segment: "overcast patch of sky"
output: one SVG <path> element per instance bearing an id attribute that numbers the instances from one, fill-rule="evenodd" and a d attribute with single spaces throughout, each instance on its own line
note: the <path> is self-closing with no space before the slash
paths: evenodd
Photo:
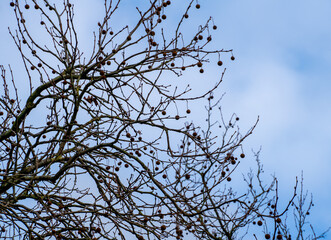
<path id="1" fill-rule="evenodd" d="M 224 109 L 229 113 L 236 112 L 240 117 L 240 125 L 243 130 L 247 130 L 254 122 L 259 114 L 260 122 L 255 132 L 245 143 L 244 149 L 249 153 L 251 148 L 257 150 L 262 145 L 261 159 L 265 167 L 266 172 L 274 173 L 279 177 L 281 190 L 285 195 L 292 190 L 295 178 L 303 169 L 305 180 L 305 185 L 314 195 L 316 206 L 313 210 L 311 219 L 319 231 L 326 229 L 331 221 L 331 216 L 325 213 L 331 212 L 329 202 L 331 198 L 330 184 L 331 156 L 330 146 L 331 138 L 330 84 L 331 42 L 331 2 L 326 0 L 297 0 L 289 1 L 283 0 L 273 1 L 252 0 L 218 1 L 206 0 L 199 11 L 192 9 L 190 16 L 191 23 L 203 23 L 199 17 L 212 15 L 220 30 L 213 33 L 214 46 L 218 48 L 233 49 L 236 59 L 233 63 L 225 59 L 224 62 L 228 69 L 222 86 L 218 93 L 228 92 L 223 101 Z M 10 62 L 16 63 L 18 55 L 7 33 L 6 26 L 7 19 L 14 19 L 5 1 L 1 1 L 0 6 L 2 24 L 0 30 L 1 35 L 0 58 L 0 63 Z M 97 7 L 91 8 L 89 1 L 82 1 L 76 5 L 77 11 L 82 13 L 76 16 L 80 26 L 80 31 L 84 35 L 94 28 L 96 23 L 93 16 L 98 15 Z M 219 76 L 219 69 L 214 68 L 204 76 Z M 130 21 L 130 14 L 124 14 L 120 17 L 125 21 Z M 173 6 L 168 11 L 180 11 Z M 89 41 L 93 41 L 92 35 Z M 85 40 L 81 44 L 87 44 Z"/>

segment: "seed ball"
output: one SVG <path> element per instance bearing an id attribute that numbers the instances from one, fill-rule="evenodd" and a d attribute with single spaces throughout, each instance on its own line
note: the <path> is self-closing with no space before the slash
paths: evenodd
<path id="1" fill-rule="evenodd" d="M 127 168 L 129 167 L 129 164 L 126 164 L 124 165 L 126 169 Z"/>
<path id="2" fill-rule="evenodd" d="M 102 30 L 102 34 L 106 35 L 105 34 L 108 32 L 106 30 Z"/>
<path id="3" fill-rule="evenodd" d="M 162 15 L 162 19 L 165 20 L 167 18 L 166 15 Z"/>
<path id="4" fill-rule="evenodd" d="M 175 63 L 171 63 L 171 67 L 174 67 L 175 65 Z"/>
<path id="5" fill-rule="evenodd" d="M 214 24 L 213 29 L 216 30 L 217 28 L 216 24 L 215 26 Z"/>
<path id="6" fill-rule="evenodd" d="M 200 4 L 196 4 L 196 8 L 199 9 L 200 9 L 201 5 L 200 7 Z"/>
<path id="7" fill-rule="evenodd" d="M 166 230 L 166 226 L 164 225 L 162 225 L 161 228 L 162 231 L 165 231 Z"/>
<path id="8" fill-rule="evenodd" d="M 260 226 L 262 226 L 263 222 L 262 224 L 262 221 L 258 221 L 257 224 Z"/>
<path id="9" fill-rule="evenodd" d="M 163 21 L 159 18 L 158 20 L 157 18 L 157 22 L 160 23 Z"/>
<path id="10" fill-rule="evenodd" d="M 158 159 L 156 162 L 156 165 L 160 165 L 161 163 Z"/>
<path id="11" fill-rule="evenodd" d="M 106 166 L 106 169 L 109 170 L 110 168 L 110 166 Z"/>
<path id="12" fill-rule="evenodd" d="M 178 116 L 177 114 L 175 117 L 176 120 L 179 120 L 180 118 L 179 114 Z"/>
<path id="13" fill-rule="evenodd" d="M 190 179 L 190 175 L 188 174 L 186 174 L 185 177 L 187 180 Z"/>
<path id="14" fill-rule="evenodd" d="M 221 61 L 219 61 L 217 62 L 218 66 L 222 66 L 223 64 L 223 62 Z"/>
<path id="15" fill-rule="evenodd" d="M 36 54 L 36 50 L 32 50 L 32 52 L 31 52 L 34 56 Z"/>
<path id="16" fill-rule="evenodd" d="M 40 24 L 43 25 L 46 23 L 43 21 L 41 21 Z M 62 41 L 59 42 L 62 43 Z"/>
<path id="17" fill-rule="evenodd" d="M 279 218 L 277 218 L 276 221 L 277 223 L 281 223 L 281 219 Z"/>
<path id="18" fill-rule="evenodd" d="M 231 164 L 235 165 L 236 163 L 236 161 L 235 160 L 231 160 Z"/>
<path id="19" fill-rule="evenodd" d="M 155 167 L 155 171 L 158 171 L 159 169 L 159 167 Z"/>
<path id="20" fill-rule="evenodd" d="M 211 41 L 212 40 L 211 36 L 208 36 L 207 39 L 207 41 Z"/>
<path id="21" fill-rule="evenodd" d="M 271 235 L 270 237 L 270 234 L 265 234 L 265 239 L 270 239 Z"/>
<path id="22" fill-rule="evenodd" d="M 13 3 L 12 1 L 10 4 L 11 7 L 14 7 L 15 5 L 14 1 Z"/>
<path id="23" fill-rule="evenodd" d="M 27 3 L 25 6 L 25 9 L 29 9 L 30 7 Z"/>
<path id="24" fill-rule="evenodd" d="M 228 177 L 227 180 L 229 182 L 232 180 L 231 177 Z"/>
<path id="25" fill-rule="evenodd" d="M 202 63 L 200 62 L 198 62 L 197 65 L 198 67 L 202 67 Z"/>
<path id="26" fill-rule="evenodd" d="M 119 171 L 119 167 L 115 167 L 115 171 Z"/>
<path id="27" fill-rule="evenodd" d="M 26 44 L 27 42 L 24 38 L 22 42 L 24 44 Z"/>
<path id="28" fill-rule="evenodd" d="M 184 17 L 185 18 L 187 19 L 189 16 L 188 14 L 185 14 Z"/>
<path id="29" fill-rule="evenodd" d="M 184 65 L 183 67 L 182 65 L 181 70 L 185 71 L 186 67 Z"/>
<path id="30" fill-rule="evenodd" d="M 162 115 L 166 115 L 166 111 L 164 109 L 162 112 Z"/>
<path id="31" fill-rule="evenodd" d="M 35 70 L 35 66 L 31 66 L 31 70 Z"/>
<path id="32" fill-rule="evenodd" d="M 190 114 L 191 112 L 190 108 L 189 110 L 188 108 L 186 111 L 187 114 Z"/>
<path id="33" fill-rule="evenodd" d="M 200 73 L 204 73 L 204 70 L 202 69 L 199 70 Z"/>
<path id="34" fill-rule="evenodd" d="M 161 176 L 165 179 L 168 177 L 166 176 L 168 175 L 164 174 Z"/>
<path id="35" fill-rule="evenodd" d="M 42 67 L 42 64 L 40 63 L 38 63 L 38 67 Z"/>
<path id="36" fill-rule="evenodd" d="M 278 234 L 276 238 L 280 240 L 282 239 L 282 235 L 280 234 Z"/>
<path id="37" fill-rule="evenodd" d="M 176 56 L 177 55 L 177 51 L 173 50 L 175 51 L 172 51 L 172 56 Z"/>
<path id="38" fill-rule="evenodd" d="M 112 35 L 114 34 L 113 31 L 110 31 L 109 34 Z"/>
<path id="39" fill-rule="evenodd" d="M 234 61 L 235 59 L 235 57 L 233 56 L 231 56 L 231 60 Z"/>

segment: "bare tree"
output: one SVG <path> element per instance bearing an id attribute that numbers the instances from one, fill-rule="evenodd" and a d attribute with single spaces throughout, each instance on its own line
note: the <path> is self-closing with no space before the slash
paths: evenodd
<path id="1" fill-rule="evenodd" d="M 212 31 L 218 29 L 210 17 L 193 36 L 185 35 L 185 28 L 189 23 L 189 14 L 201 6 L 194 0 L 177 2 L 157 0 L 145 1 L 136 11 L 139 18 L 135 25 L 129 26 L 124 23 L 122 29 L 114 31 L 111 19 L 121 12 L 121 1 L 105 0 L 103 16 L 94 35 L 94 46 L 89 56 L 81 48 L 74 18 L 74 4 L 66 0 L 61 3 L 57 1 L 16 0 L 10 3 L 17 20 L 17 30 L 10 33 L 20 53 L 27 73 L 26 78 L 30 85 L 28 98 L 24 101 L 20 96 L 22 80 L 15 80 L 13 72 L 1 66 L 3 86 L 0 101 L 1 150 L 0 195 L 0 209 L 1 239 L 183 239 L 186 233 L 189 239 L 238 239 L 246 235 L 252 225 L 262 226 L 259 231 L 265 239 L 291 239 L 289 230 L 281 219 L 295 201 L 296 187 L 287 205 L 280 209 L 278 202 L 278 190 L 276 177 L 268 185 L 262 182 L 262 169 L 257 155 L 257 171 L 248 173 L 243 179 L 248 188 L 242 193 L 235 190 L 232 179 L 239 178 L 235 170 L 245 156 L 241 146 L 243 142 L 253 131 L 257 123 L 246 133 L 241 134 L 237 125 L 239 119 L 235 113 L 229 120 L 222 116 L 220 101 L 213 93 L 221 84 L 225 70 L 221 58 L 235 60 L 231 50 L 209 50 Z M 204 73 L 204 66 L 210 63 L 221 66 L 222 74 L 207 91 L 194 95 L 190 86 L 182 87 L 169 77 L 179 79 L 188 71 Z M 169 5 L 187 4 L 172 32 L 163 23 L 167 21 Z M 204 124 L 193 121 L 190 106 L 203 103 L 207 99 Z M 36 27 L 36 22 L 28 19 L 31 14 L 41 15 L 40 30 L 48 36 L 47 44 L 30 30 Z"/>

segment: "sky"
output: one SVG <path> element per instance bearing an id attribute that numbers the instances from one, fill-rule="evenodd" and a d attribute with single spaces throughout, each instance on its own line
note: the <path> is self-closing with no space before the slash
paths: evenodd
<path id="1" fill-rule="evenodd" d="M 254 157 L 252 151 L 262 149 L 260 158 L 268 175 L 274 174 L 278 177 L 281 193 L 284 197 L 293 190 L 295 178 L 303 172 L 305 188 L 313 194 L 315 206 L 312 211 L 310 219 L 317 232 L 321 232 L 331 226 L 331 187 L 331 111 L 330 107 L 331 97 L 331 1 L 327 0 L 249 0 L 206 0 L 200 2 L 201 10 L 192 9 L 192 23 L 203 23 L 211 15 L 219 30 L 213 33 L 213 47 L 217 48 L 232 49 L 236 60 L 230 61 L 230 55 L 224 55 L 224 63 L 227 68 L 223 83 L 217 94 L 226 94 L 221 104 L 228 115 L 234 112 L 240 117 L 240 126 L 242 130 L 249 130 L 259 115 L 260 121 L 254 133 L 243 145 L 249 159 Z M 8 28 L 14 21 L 13 14 L 7 1 L 0 1 L 0 64 L 6 65 L 10 64 L 14 70 L 19 71 L 23 69 L 18 61 L 19 55 L 8 33 Z M 98 15 L 96 10 L 90 6 L 87 0 L 75 4 L 82 34 L 88 34 Z M 122 16 L 123 21 L 134 22 L 133 15 L 124 12 Z M 220 73 L 218 68 L 213 66 L 206 75 L 212 77 Z M 170 5 L 168 11 L 175 15 L 178 9 Z M 123 4 L 132 4 L 131 0 L 126 0 Z M 199 86 L 198 82 L 193 86 Z"/>

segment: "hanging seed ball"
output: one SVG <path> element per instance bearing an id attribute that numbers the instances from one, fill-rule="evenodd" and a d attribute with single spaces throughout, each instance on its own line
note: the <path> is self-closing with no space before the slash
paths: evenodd
<path id="1" fill-rule="evenodd" d="M 188 174 L 186 174 L 185 177 L 187 180 L 190 179 L 190 175 Z"/>
<path id="2" fill-rule="evenodd" d="M 162 21 L 159 17 L 157 20 L 158 23 L 161 23 Z"/>
<path id="3" fill-rule="evenodd" d="M 32 50 L 32 52 L 31 52 L 34 56 L 36 54 L 36 50 Z"/>
<path id="4" fill-rule="evenodd" d="M 245 154 L 243 153 L 241 153 L 240 156 L 241 158 L 245 158 Z"/>
<path id="5" fill-rule="evenodd" d="M 166 14 L 162 15 L 162 19 L 164 20 L 168 17 L 165 15 Z"/>
<path id="6" fill-rule="evenodd" d="M 115 167 L 115 171 L 119 171 L 119 167 Z"/>
<path id="7" fill-rule="evenodd" d="M 207 41 L 211 41 L 212 40 L 211 36 L 208 36 L 207 39 Z"/>
<path id="8" fill-rule="evenodd" d="M 217 62 L 218 66 L 222 66 L 223 64 L 223 62 L 221 61 L 219 61 Z"/>
<path id="9" fill-rule="evenodd" d="M 190 108 L 189 110 L 188 108 L 186 111 L 187 114 L 190 114 L 191 112 Z"/>
<path id="10" fill-rule="evenodd" d="M 202 69 L 198 70 L 201 72 L 199 73 L 204 73 L 204 70 Z"/>
<path id="11" fill-rule="evenodd" d="M 217 28 L 217 26 L 215 24 L 213 27 L 213 30 L 216 30 Z"/>
<path id="12" fill-rule="evenodd" d="M 199 9 L 200 9 L 201 5 L 200 7 L 200 4 L 196 4 L 196 8 Z"/>
<path id="13" fill-rule="evenodd" d="M 167 3 L 165 1 L 163 4 L 163 7 L 167 7 Z"/>
<path id="14" fill-rule="evenodd" d="M 198 62 L 197 65 L 198 67 L 202 67 L 202 63 L 200 62 Z"/>
<path id="15" fill-rule="evenodd" d="M 183 67 L 182 65 L 181 70 L 185 71 L 185 69 L 186 69 L 184 65 Z"/>
<path id="16" fill-rule="evenodd" d="M 233 56 L 231 56 L 231 60 L 234 61 L 235 59 L 235 57 Z"/>
<path id="17" fill-rule="evenodd" d="M 40 63 L 38 63 L 38 67 L 42 67 L 42 64 Z"/>
<path id="18" fill-rule="evenodd" d="M 30 7 L 27 3 L 25 6 L 25 9 L 29 9 Z"/>
<path id="19" fill-rule="evenodd" d="M 171 4 L 171 1 L 169 0 L 166 2 L 168 6 L 169 5 Z"/>
<path id="20" fill-rule="evenodd" d="M 129 166 L 130 165 L 126 163 L 124 166 L 126 167 L 124 168 L 128 168 Z"/>
<path id="21" fill-rule="evenodd" d="M 157 160 L 156 163 L 156 165 L 160 165 L 161 164 L 160 160 Z"/>
<path id="22" fill-rule="evenodd" d="M 277 223 L 281 223 L 281 219 L 279 218 L 277 218 L 276 221 Z"/>
<path id="23" fill-rule="evenodd" d="M 166 115 L 166 111 L 164 109 L 162 112 L 162 115 Z"/>
<path id="24" fill-rule="evenodd" d="M 282 239 L 282 235 L 280 234 L 278 234 L 276 238 L 279 240 L 281 240 Z"/>
<path id="25" fill-rule="evenodd" d="M 173 50 L 175 51 L 172 51 L 172 56 L 176 56 L 177 55 L 177 51 Z"/>
<path id="26" fill-rule="evenodd" d="M 22 41 L 23 44 L 26 44 L 27 42 L 24 38 Z"/>
<path id="27" fill-rule="evenodd" d="M 131 36 L 128 36 L 127 39 L 129 42 L 131 40 Z"/>
<path id="28" fill-rule="evenodd" d="M 31 66 L 31 70 L 35 70 L 35 66 Z"/>
<path id="29" fill-rule="evenodd" d="M 239 117 L 236 117 L 236 121 L 239 121 Z"/>
<path id="30" fill-rule="evenodd" d="M 164 174 L 161 176 L 165 179 L 168 177 L 166 176 L 168 175 Z"/>
<path id="31" fill-rule="evenodd" d="M 270 234 L 265 234 L 265 239 L 270 239 L 271 235 L 270 237 Z"/>
<path id="32" fill-rule="evenodd" d="M 258 220 L 260 221 L 257 222 L 258 226 L 262 226 L 263 222 L 262 224 L 262 221 Z"/>
<path id="33" fill-rule="evenodd" d="M 112 35 L 114 34 L 113 31 L 110 31 L 109 34 Z"/>
<path id="34" fill-rule="evenodd" d="M 176 120 L 179 120 L 180 118 L 179 114 L 178 116 L 177 114 L 175 117 Z"/>
<path id="35" fill-rule="evenodd" d="M 232 180 L 231 177 L 228 177 L 227 180 L 229 182 Z"/>
<path id="36" fill-rule="evenodd" d="M 14 2 L 10 2 L 10 6 L 13 7 L 15 6 L 15 3 Z"/>
<path id="37" fill-rule="evenodd" d="M 171 63 L 171 67 L 174 67 L 175 65 L 175 63 Z"/>
<path id="38" fill-rule="evenodd" d="M 159 169 L 159 167 L 155 167 L 155 171 L 158 171 Z"/>
<path id="39" fill-rule="evenodd" d="M 36 4 L 34 7 L 37 11 L 39 9 L 39 5 Z"/>
<path id="40" fill-rule="evenodd" d="M 187 19 L 189 16 L 188 14 L 185 14 L 184 17 L 185 18 Z"/>
<path id="41" fill-rule="evenodd" d="M 165 231 L 166 230 L 166 226 L 164 225 L 162 225 L 161 228 L 162 231 Z"/>
<path id="42" fill-rule="evenodd" d="M 108 32 L 106 30 L 102 30 L 102 34 L 106 35 L 105 34 Z"/>
<path id="43" fill-rule="evenodd" d="M 200 34 L 198 37 L 199 40 L 202 40 L 203 38 L 202 34 L 201 36 Z"/>
<path id="44" fill-rule="evenodd" d="M 110 168 L 110 166 L 106 166 L 106 169 L 109 170 Z"/>

